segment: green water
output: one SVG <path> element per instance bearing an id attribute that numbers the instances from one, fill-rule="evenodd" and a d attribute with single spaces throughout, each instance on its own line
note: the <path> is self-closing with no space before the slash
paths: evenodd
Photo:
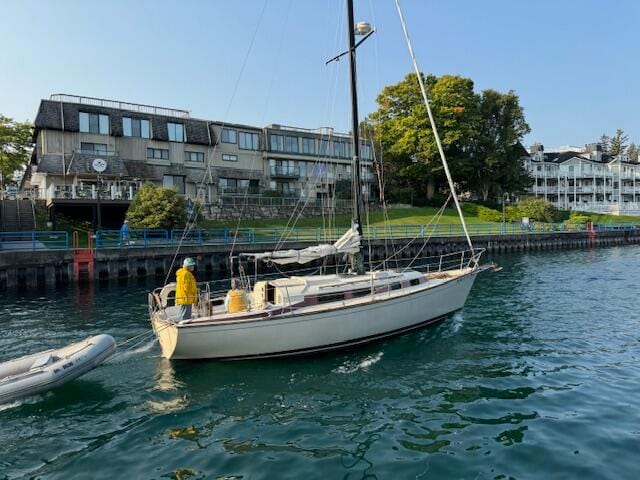
<path id="1" fill-rule="evenodd" d="M 158 346 L 147 341 L 132 352 L 53 392 L 0 409 L 0 478 L 103 479 L 286 479 L 290 478 L 385 479 L 465 478 L 471 479 L 636 478 L 640 475 L 640 319 L 638 304 L 640 247 L 507 256 L 497 259 L 504 267 L 503 273 L 480 276 L 463 312 L 436 326 L 354 351 L 302 359 L 229 363 L 168 361 L 160 358 Z M 43 348 L 61 345 L 98 332 L 111 332 L 119 341 L 147 330 L 145 284 L 97 286 L 93 289 L 44 291 L 37 295 L 0 297 L 0 361 Z"/>

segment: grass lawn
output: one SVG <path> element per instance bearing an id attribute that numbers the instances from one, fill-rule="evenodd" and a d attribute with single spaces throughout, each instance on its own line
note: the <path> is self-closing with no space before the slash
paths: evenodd
<path id="1" fill-rule="evenodd" d="M 389 209 L 389 223 L 395 225 L 423 225 L 428 223 L 440 209 L 433 207 L 416 207 L 412 208 Z M 244 228 L 271 228 L 286 227 L 289 218 L 275 218 L 273 219 L 243 220 L 239 226 Z M 437 224 L 460 224 L 459 218 L 454 208 L 447 208 L 439 220 Z M 323 217 L 303 217 L 296 222 L 296 227 L 323 227 Z M 202 228 L 233 227 L 238 226 L 237 221 L 216 221 L 209 220 L 202 222 Z M 384 218 L 382 210 L 377 210 L 370 213 L 370 225 L 375 226 L 384 226 Z M 340 214 L 335 217 L 333 224 L 339 227 L 348 227 L 351 222 L 351 214 Z M 465 217 L 467 223 L 491 223 L 476 217 Z"/>

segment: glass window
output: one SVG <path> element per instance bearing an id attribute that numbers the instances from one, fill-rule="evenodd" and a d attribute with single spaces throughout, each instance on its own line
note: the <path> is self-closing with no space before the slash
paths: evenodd
<path id="1" fill-rule="evenodd" d="M 165 149 L 147 148 L 147 158 L 152 159 L 157 159 L 168 160 L 169 158 L 169 150 Z"/>
<path id="2" fill-rule="evenodd" d="M 236 144 L 237 142 L 237 134 L 236 130 L 230 129 L 225 129 L 222 129 L 222 132 L 221 139 L 223 143 L 231 143 Z"/>
<path id="3" fill-rule="evenodd" d="M 299 162 L 298 163 L 299 173 L 300 177 L 306 177 L 307 175 L 306 171 L 307 172 L 306 168 L 307 162 L 301 161 Z"/>
<path id="4" fill-rule="evenodd" d="M 273 151 L 284 151 L 284 137 L 281 135 L 273 135 L 273 133 L 270 137 L 270 149 Z"/>
<path id="5" fill-rule="evenodd" d="M 344 142 L 336 141 L 334 141 L 333 146 L 333 156 L 336 157 L 344 157 Z"/>
<path id="6" fill-rule="evenodd" d="M 79 112 L 79 132 L 101 134 L 109 134 L 109 119 L 108 115 L 89 113 L 83 112 Z"/>
<path id="7" fill-rule="evenodd" d="M 303 138 L 302 141 L 303 150 L 302 153 L 307 154 L 315 154 L 315 139 L 311 138 Z"/>
<path id="8" fill-rule="evenodd" d="M 362 158 L 366 160 L 368 160 L 372 159 L 371 150 L 371 145 L 367 144 L 363 144 L 361 145 L 362 153 Z"/>
<path id="9" fill-rule="evenodd" d="M 298 141 L 298 137 L 290 136 L 286 136 L 285 139 L 285 151 L 291 153 L 298 153 L 299 151 Z"/>
<path id="10" fill-rule="evenodd" d="M 320 152 L 319 152 L 321 156 L 328 156 L 329 152 L 329 141 L 327 140 L 320 140 Z"/>
<path id="11" fill-rule="evenodd" d="M 185 151 L 185 161 L 196 162 L 203 163 L 204 161 L 204 153 L 202 152 Z"/>
<path id="12" fill-rule="evenodd" d="M 239 132 L 239 148 L 247 150 L 259 150 L 259 138 L 258 134 L 254 133 L 243 132 Z"/>
<path id="13" fill-rule="evenodd" d="M 79 126 L 80 132 L 89 132 L 89 114 L 84 112 L 80 112 L 79 115 Z"/>
<path id="14" fill-rule="evenodd" d="M 123 117 L 123 132 L 124 136 L 133 137 L 150 138 L 150 127 L 149 120 L 139 119 L 132 119 L 128 117 Z"/>
<path id="15" fill-rule="evenodd" d="M 185 142 L 184 127 L 182 124 L 167 122 L 168 133 L 168 137 L 169 141 L 176 142 Z"/>
<path id="16" fill-rule="evenodd" d="M 81 142 L 81 152 L 84 153 L 107 152 L 107 144 Z"/>
<path id="17" fill-rule="evenodd" d="M 176 189 L 179 194 L 185 194 L 185 176 L 165 175 L 163 177 L 163 187 Z"/>
<path id="18" fill-rule="evenodd" d="M 222 154 L 222 160 L 224 161 L 237 162 L 238 160 L 238 159 L 237 155 L 227 154 Z"/>

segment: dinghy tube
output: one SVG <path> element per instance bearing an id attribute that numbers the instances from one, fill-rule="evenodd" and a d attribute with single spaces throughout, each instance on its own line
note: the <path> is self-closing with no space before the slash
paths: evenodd
<path id="1" fill-rule="evenodd" d="M 101 334 L 61 348 L 49 350 L 11 360 L 0 364 L 0 404 L 8 403 L 29 396 L 44 392 L 62 385 L 86 373 L 99 365 L 116 351 L 116 341 L 109 335 Z"/>

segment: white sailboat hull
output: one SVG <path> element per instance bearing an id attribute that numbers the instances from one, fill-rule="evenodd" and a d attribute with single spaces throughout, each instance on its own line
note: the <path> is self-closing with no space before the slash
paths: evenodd
<path id="1" fill-rule="evenodd" d="M 181 359 L 234 359 L 290 356 L 332 350 L 362 344 L 422 327 L 442 319 L 448 314 L 462 308 L 479 270 L 469 270 L 462 275 L 434 286 L 386 296 L 374 296 L 371 300 L 316 312 L 292 312 L 271 317 L 230 322 L 215 322 L 207 325 L 171 323 L 154 316 L 152 320 L 154 329 L 159 339 L 163 354 L 166 358 Z"/>

